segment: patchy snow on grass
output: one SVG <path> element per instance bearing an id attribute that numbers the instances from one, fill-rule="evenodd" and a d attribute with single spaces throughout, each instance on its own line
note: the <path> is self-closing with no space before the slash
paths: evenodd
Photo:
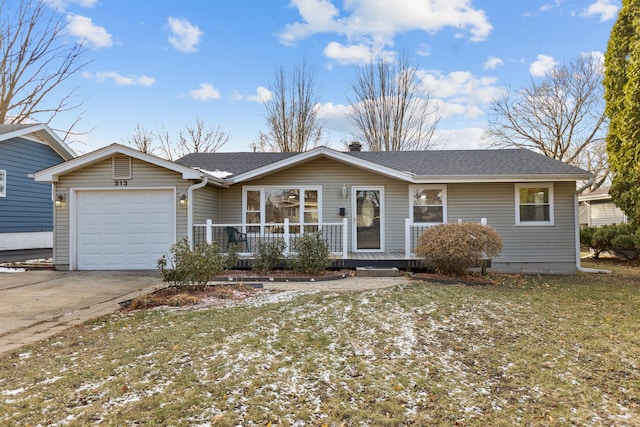
<path id="1" fill-rule="evenodd" d="M 27 271 L 25 270 L 27 269 L 21 268 L 16 268 L 4 267 L 0 267 L 0 273 L 19 273 Z"/>

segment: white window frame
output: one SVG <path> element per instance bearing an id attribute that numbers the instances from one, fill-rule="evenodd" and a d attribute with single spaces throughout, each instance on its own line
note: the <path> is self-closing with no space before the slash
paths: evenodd
<path id="1" fill-rule="evenodd" d="M 409 185 L 409 216 L 411 224 L 428 225 L 447 224 L 447 184 L 417 184 L 415 185 Z M 443 218 L 442 222 L 415 222 L 414 217 L 414 213 L 413 194 L 415 190 L 423 190 L 421 189 L 434 190 L 440 190 L 442 193 L 441 200 L 442 198 Z"/>
<path id="2" fill-rule="evenodd" d="M 257 186 L 243 186 L 242 195 L 242 231 L 251 234 L 257 234 L 256 232 L 247 232 L 247 227 L 254 227 L 259 226 L 261 235 L 265 234 L 266 215 L 265 202 L 265 191 L 270 190 L 276 190 L 287 189 L 298 190 L 300 195 L 300 205 L 299 209 L 300 221 L 300 230 L 304 231 L 304 215 L 305 211 L 304 206 L 304 191 L 316 191 L 318 196 L 318 222 L 309 224 L 317 224 L 319 228 L 322 223 L 322 186 L 295 185 L 287 184 L 281 185 Z M 252 224 L 246 222 L 247 206 L 247 192 L 252 191 L 260 192 L 260 224 Z"/>
<path id="3" fill-rule="evenodd" d="M 0 184 L 1 182 L 0 189 L 0 197 L 6 197 L 6 192 L 7 182 L 6 178 L 7 174 L 6 175 L 6 170 L 0 170 Z"/>
<path id="4" fill-rule="evenodd" d="M 521 183 L 515 184 L 515 226 L 554 226 L 554 207 L 555 203 L 554 196 L 554 188 L 553 183 L 536 182 L 534 183 Z M 521 221 L 520 216 L 520 188 L 547 188 L 549 193 L 549 221 Z"/>

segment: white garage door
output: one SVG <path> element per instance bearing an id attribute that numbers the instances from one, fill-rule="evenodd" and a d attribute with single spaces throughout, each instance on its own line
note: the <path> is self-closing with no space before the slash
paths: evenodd
<path id="1" fill-rule="evenodd" d="M 155 269 L 157 259 L 169 251 L 170 247 L 175 241 L 175 209 L 174 192 L 170 190 L 124 190 L 122 191 L 78 191 L 77 196 L 77 229 L 76 233 L 77 243 L 76 249 L 78 270 Z"/>

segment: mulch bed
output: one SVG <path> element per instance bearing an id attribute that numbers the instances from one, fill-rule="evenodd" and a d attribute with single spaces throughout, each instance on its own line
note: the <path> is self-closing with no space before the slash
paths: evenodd
<path id="1" fill-rule="evenodd" d="M 288 270 L 276 270 L 263 274 L 248 270 L 228 270 L 222 275 L 216 277 L 216 281 L 243 282 L 297 282 L 320 281 L 337 280 L 349 277 L 350 272 L 341 271 L 327 270 L 318 275 L 312 275 L 299 273 Z"/>

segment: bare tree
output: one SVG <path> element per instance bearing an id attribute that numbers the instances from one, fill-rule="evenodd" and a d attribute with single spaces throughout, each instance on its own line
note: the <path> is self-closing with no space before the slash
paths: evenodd
<path id="1" fill-rule="evenodd" d="M 605 107 L 603 93 L 603 63 L 596 55 L 588 54 L 579 56 L 564 65 L 557 66 L 550 70 L 539 83 L 532 81 L 531 86 L 522 89 L 514 94 L 509 91 L 504 92 L 502 96 L 492 101 L 490 108 L 490 119 L 483 137 L 494 146 L 503 148 L 512 147 L 525 148 L 537 151 L 547 156 L 591 171 L 595 176 L 591 191 L 601 186 L 609 177 L 609 169 L 604 148 L 608 122 L 604 111 Z"/>
<path id="2" fill-rule="evenodd" d="M 409 56 L 403 53 L 394 63 L 383 58 L 356 69 L 356 79 L 352 86 L 353 95 L 348 98 L 352 109 L 348 119 L 357 131 L 353 136 L 364 143 L 369 151 L 388 151 L 421 150 L 435 147 L 434 133 L 442 116 L 440 109 L 432 102 L 429 94 L 421 92 L 419 79 L 416 74 L 416 69 Z"/>
<path id="3" fill-rule="evenodd" d="M 180 130 L 175 142 L 166 128 L 162 127 L 155 133 L 159 143 L 159 150 L 161 156 L 171 161 L 191 153 L 209 153 L 216 152 L 228 142 L 230 135 L 219 126 L 207 128 L 201 119 L 196 118 L 194 126 L 186 126 Z"/>
<path id="4" fill-rule="evenodd" d="M 0 123 L 21 123 L 31 120 L 50 124 L 57 115 L 80 107 L 81 103 L 74 102 L 74 88 L 61 96 L 56 90 L 72 76 L 84 67 L 89 62 L 82 59 L 87 47 L 68 40 L 65 28 L 64 16 L 49 7 L 41 0 L 24 0 L 10 1 L 0 0 L 0 89 Z M 68 137 L 79 120 L 80 114 L 63 133 Z"/>
<path id="5" fill-rule="evenodd" d="M 269 131 L 267 145 L 272 151 L 291 152 L 302 152 L 317 145 L 322 138 L 323 128 L 318 112 L 318 98 L 316 93 L 315 74 L 304 59 L 301 64 L 294 67 L 292 71 L 288 72 L 282 67 L 278 68 L 270 88 L 273 95 L 271 99 L 265 102 L 267 124 Z"/>
<path id="6" fill-rule="evenodd" d="M 148 130 L 142 126 L 138 123 L 136 127 L 132 136 L 127 139 L 127 143 L 131 146 L 135 148 L 144 153 L 150 154 L 154 154 L 155 150 L 154 143 L 154 136 L 153 132 Z"/>

